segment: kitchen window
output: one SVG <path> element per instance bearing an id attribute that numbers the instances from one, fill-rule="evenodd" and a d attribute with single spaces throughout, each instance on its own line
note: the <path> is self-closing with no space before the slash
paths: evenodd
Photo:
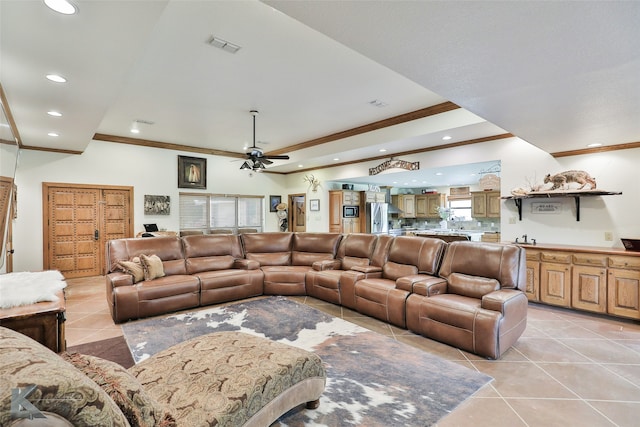
<path id="1" fill-rule="evenodd" d="M 449 206 L 452 211 L 451 217 L 458 221 L 472 221 L 471 211 L 472 205 L 472 200 L 469 196 L 469 198 L 460 198 L 453 200 L 449 200 Z"/>
<path id="2" fill-rule="evenodd" d="M 198 230 L 209 233 L 215 230 L 229 230 L 237 234 L 238 228 L 251 228 L 262 232 L 264 216 L 264 196 L 204 194 L 190 194 L 182 193 L 179 195 L 180 201 L 180 230 Z"/>

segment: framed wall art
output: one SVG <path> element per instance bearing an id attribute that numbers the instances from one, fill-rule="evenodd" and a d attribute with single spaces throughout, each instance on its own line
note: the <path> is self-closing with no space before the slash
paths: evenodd
<path id="1" fill-rule="evenodd" d="M 170 196 L 152 195 L 144 195 L 144 215 L 170 215 Z"/>
<path id="2" fill-rule="evenodd" d="M 275 212 L 277 211 L 276 206 L 281 203 L 281 196 L 271 195 L 269 197 L 269 211 L 271 212 Z"/>
<path id="3" fill-rule="evenodd" d="M 320 201 L 319 199 L 310 199 L 310 208 L 309 206 L 310 211 L 319 211 L 320 209 L 320 205 L 319 207 Z"/>
<path id="4" fill-rule="evenodd" d="M 178 156 L 178 187 L 181 188 L 202 189 L 206 189 L 207 175 L 206 167 L 208 161 L 204 158 L 200 158 L 184 156 Z"/>

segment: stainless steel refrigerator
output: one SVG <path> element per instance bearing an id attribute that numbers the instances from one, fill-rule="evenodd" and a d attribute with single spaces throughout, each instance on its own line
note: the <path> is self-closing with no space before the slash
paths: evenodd
<path id="1" fill-rule="evenodd" d="M 388 234 L 388 203 L 366 203 L 365 207 L 366 223 L 366 233 L 379 234 Z"/>

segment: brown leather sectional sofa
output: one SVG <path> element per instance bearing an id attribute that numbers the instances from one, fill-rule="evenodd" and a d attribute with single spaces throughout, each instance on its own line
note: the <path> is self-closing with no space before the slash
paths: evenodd
<path id="1" fill-rule="evenodd" d="M 106 254 L 109 271 L 106 277 L 107 299 L 114 322 L 119 322 L 212 304 L 238 300 L 261 295 L 307 295 L 349 308 L 425 336 L 482 356 L 496 359 L 515 343 L 526 327 L 527 299 L 523 291 L 526 279 L 525 252 L 519 246 L 465 241 L 446 243 L 440 239 L 417 237 L 359 234 L 274 232 L 233 235 L 205 235 L 124 239 L 108 241 Z M 118 262 L 156 254 L 162 261 L 165 276 L 135 283 L 133 275 L 120 271 Z"/>

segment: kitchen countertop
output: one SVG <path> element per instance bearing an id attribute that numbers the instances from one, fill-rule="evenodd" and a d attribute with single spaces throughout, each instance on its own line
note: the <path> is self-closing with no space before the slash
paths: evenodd
<path id="1" fill-rule="evenodd" d="M 517 242 L 519 243 L 504 241 L 502 243 L 516 244 L 526 249 L 550 250 L 561 251 L 566 251 L 582 253 L 597 253 L 609 255 L 619 255 L 640 257 L 640 252 L 627 250 L 624 248 L 586 246 L 569 245 L 549 243 L 536 243 L 535 245 L 528 243 Z"/>

